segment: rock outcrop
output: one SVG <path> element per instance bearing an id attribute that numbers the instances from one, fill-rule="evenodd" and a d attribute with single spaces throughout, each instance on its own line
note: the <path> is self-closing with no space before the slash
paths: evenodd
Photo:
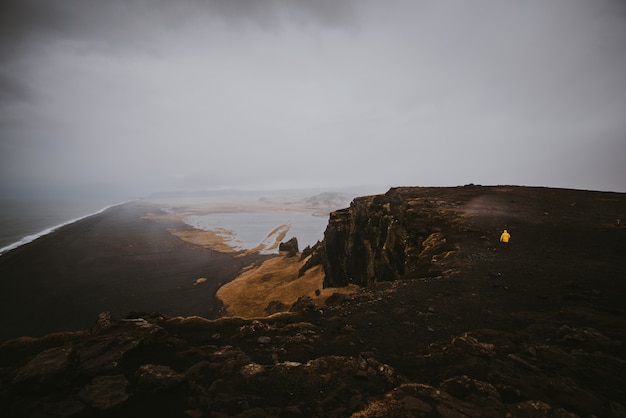
<path id="1" fill-rule="evenodd" d="M 284 255 L 288 257 L 292 257 L 296 256 L 299 252 L 298 241 L 296 237 L 292 237 L 292 238 L 285 242 L 281 242 L 279 245 L 279 252 Z"/>
<path id="2" fill-rule="evenodd" d="M 317 247 L 326 276 L 325 287 L 344 286 L 350 284 L 365 286 L 371 282 L 394 280 L 408 274 L 426 277 L 433 277 L 441 274 L 441 267 L 432 261 L 446 256 L 457 249 L 453 242 L 449 242 L 446 237 L 455 220 L 451 213 L 458 204 L 454 201 L 438 200 L 437 196 L 418 188 L 396 188 L 383 195 L 362 197 L 354 199 L 349 208 L 332 212 L 324 237 L 324 241 Z"/>

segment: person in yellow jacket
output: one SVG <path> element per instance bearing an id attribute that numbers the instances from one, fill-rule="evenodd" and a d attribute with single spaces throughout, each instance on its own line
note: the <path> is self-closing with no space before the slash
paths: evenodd
<path id="1" fill-rule="evenodd" d="M 504 244 L 507 244 L 509 241 L 511 236 L 506 229 L 505 229 L 501 235 L 500 238 L 500 242 Z"/>

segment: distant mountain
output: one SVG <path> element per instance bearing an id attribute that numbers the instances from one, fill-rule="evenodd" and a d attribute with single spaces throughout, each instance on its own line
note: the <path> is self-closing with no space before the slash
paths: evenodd
<path id="1" fill-rule="evenodd" d="M 324 192 L 305 199 L 306 206 L 317 211 L 329 213 L 336 210 L 348 207 L 355 196 L 351 194 L 338 192 Z"/>

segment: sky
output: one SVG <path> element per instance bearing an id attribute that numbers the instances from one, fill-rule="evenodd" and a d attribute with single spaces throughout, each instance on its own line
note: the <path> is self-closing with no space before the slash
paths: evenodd
<path id="1" fill-rule="evenodd" d="M 626 1 L 622 0 L 317 0 L 106 0 L 4 0 L 0 8 L 0 193 L 126 193 L 134 196 L 169 190 L 251 189 L 434 186 L 510 184 L 626 192 Z"/>

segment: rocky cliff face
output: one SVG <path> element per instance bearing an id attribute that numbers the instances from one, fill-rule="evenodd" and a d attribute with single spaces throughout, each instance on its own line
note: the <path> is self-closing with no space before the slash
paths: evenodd
<path id="1" fill-rule="evenodd" d="M 344 286 L 350 284 L 365 286 L 369 283 L 394 280 L 408 274 L 426 277 L 438 276 L 442 273 L 441 266 L 432 262 L 438 258 L 445 258 L 458 248 L 453 243 L 448 241 L 447 236 L 451 228 L 456 227 L 453 213 L 458 204 L 454 201 L 438 199 L 433 193 L 433 189 L 405 188 L 396 188 L 383 195 L 362 197 L 354 199 L 349 208 L 336 211 L 331 214 L 328 226 L 325 232 L 323 244 L 318 248 L 326 276 L 325 287 Z"/>

